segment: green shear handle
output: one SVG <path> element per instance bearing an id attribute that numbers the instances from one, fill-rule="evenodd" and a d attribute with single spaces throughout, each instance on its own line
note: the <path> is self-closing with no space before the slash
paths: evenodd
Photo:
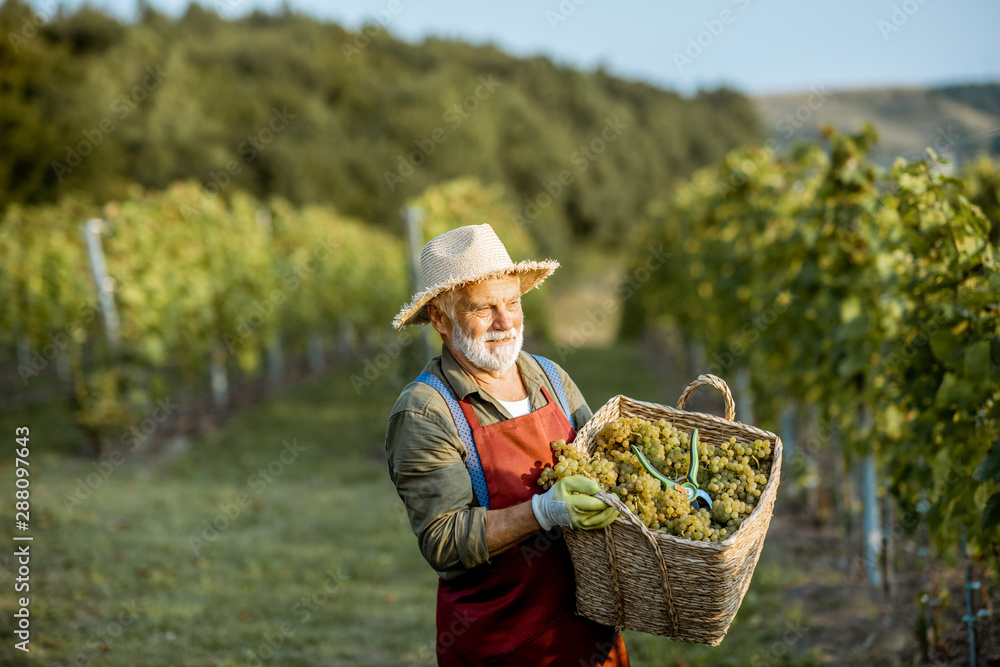
<path id="1" fill-rule="evenodd" d="M 688 481 L 683 484 L 670 479 L 662 474 L 649 462 L 636 445 L 631 445 L 631 450 L 637 457 L 642 467 L 662 484 L 664 489 L 672 488 L 687 495 L 691 502 L 692 506 L 695 510 L 699 509 L 703 504 L 709 508 L 712 508 L 712 501 L 707 493 L 699 488 L 697 478 L 699 465 L 698 442 L 698 432 L 697 428 L 693 430 L 690 442 L 690 463 L 687 477 Z"/>

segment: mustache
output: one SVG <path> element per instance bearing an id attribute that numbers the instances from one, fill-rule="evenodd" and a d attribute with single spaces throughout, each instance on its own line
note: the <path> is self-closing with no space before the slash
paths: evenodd
<path id="1" fill-rule="evenodd" d="M 512 328 L 504 331 L 496 331 L 492 330 L 485 333 L 483 337 L 484 341 L 501 341 L 517 337 L 517 329 Z"/>

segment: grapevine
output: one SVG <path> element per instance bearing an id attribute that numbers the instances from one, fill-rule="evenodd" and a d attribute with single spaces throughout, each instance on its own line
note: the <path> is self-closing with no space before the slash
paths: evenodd
<path id="1" fill-rule="evenodd" d="M 0 218 L 0 253 L 15 260 L 0 267 L 0 300 L 8 306 L 0 311 L 0 347 L 25 349 L 16 365 L 20 379 L 30 384 L 60 355 L 71 370 L 76 422 L 89 433 L 117 434 L 141 421 L 151 402 L 180 388 L 167 386 L 166 379 L 179 373 L 187 389 L 209 386 L 205 371 L 210 356 L 221 356 L 228 368 L 250 374 L 260 368 L 265 346 L 284 336 L 284 344 L 304 347 L 308 333 L 337 331 L 340 327 L 384 328 L 408 294 L 404 245 L 388 233 L 343 216 L 328 206 L 294 207 L 278 198 L 264 203 L 234 189 L 224 198 L 195 183 L 175 183 L 160 193 L 133 189 L 127 198 L 98 206 L 77 197 L 38 207 L 11 206 Z M 98 297 L 80 225 L 89 218 L 104 219 L 100 241 L 113 285 L 112 296 L 120 323 L 120 350 L 110 351 L 104 335 Z"/>
<path id="2" fill-rule="evenodd" d="M 878 135 L 868 126 L 853 136 L 823 128 L 828 145 L 802 145 L 785 157 L 759 147 L 734 150 L 718 166 L 702 170 L 651 207 L 646 232 L 635 252 L 636 263 L 643 261 L 647 247 L 664 245 L 677 257 L 650 277 L 627 306 L 634 321 L 671 329 L 704 346 L 708 372 L 728 376 L 739 368 L 751 371 L 758 423 L 774 422 L 783 408 L 816 406 L 818 418 L 835 424 L 847 464 L 872 454 L 904 516 L 913 513 L 921 493 L 928 493 L 930 533 L 940 548 L 957 545 L 961 527 L 967 528 L 971 543 L 982 552 L 993 552 L 1000 516 L 1000 224 L 996 195 L 1000 169 L 984 159 L 966 168 L 967 182 L 944 173 L 943 161 L 930 152 L 925 161 L 898 161 L 887 171 L 867 158 Z"/>

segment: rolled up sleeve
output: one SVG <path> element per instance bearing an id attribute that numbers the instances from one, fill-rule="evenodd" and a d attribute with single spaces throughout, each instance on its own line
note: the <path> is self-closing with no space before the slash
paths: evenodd
<path id="1" fill-rule="evenodd" d="M 454 424 L 437 413 L 423 410 L 400 410 L 393 413 L 389 421 L 386 438 L 386 450 L 390 476 L 405 506 L 411 527 L 418 540 L 420 551 L 429 564 L 442 578 L 451 579 L 468 569 L 489 561 L 486 543 L 486 509 L 478 505 L 473 492 L 471 480 L 464 461 L 465 450 Z"/>

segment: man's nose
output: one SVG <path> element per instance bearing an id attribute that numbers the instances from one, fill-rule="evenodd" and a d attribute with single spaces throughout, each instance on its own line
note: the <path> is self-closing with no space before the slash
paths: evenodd
<path id="1" fill-rule="evenodd" d="M 511 315 L 504 309 L 498 309 L 498 314 L 494 321 L 494 328 L 503 331 L 513 328 L 513 320 Z"/>

